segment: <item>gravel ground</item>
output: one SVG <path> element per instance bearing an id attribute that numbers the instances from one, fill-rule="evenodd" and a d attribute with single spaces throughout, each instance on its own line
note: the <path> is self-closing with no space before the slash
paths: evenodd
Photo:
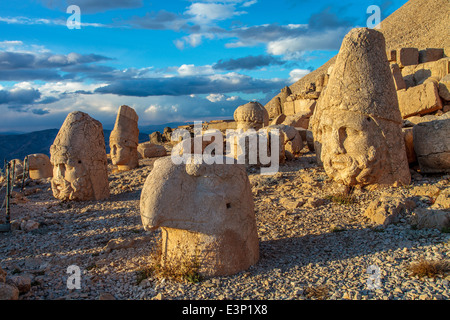
<path id="1" fill-rule="evenodd" d="M 347 205 L 332 201 L 329 196 L 337 192 L 340 188 L 329 181 L 323 169 L 315 164 L 313 153 L 305 153 L 301 157 L 286 163 L 275 176 L 261 176 L 252 169 L 248 170 L 254 196 L 256 216 L 260 241 L 260 261 L 249 269 L 232 276 L 208 278 L 196 283 L 161 278 L 143 273 L 152 262 L 152 252 L 160 240 L 160 231 L 147 232 L 143 230 L 139 213 L 139 199 L 143 184 L 153 165 L 153 159 L 141 160 L 141 167 L 130 172 L 110 174 L 111 197 L 107 201 L 62 202 L 53 198 L 48 180 L 28 182 L 22 195 L 16 193 L 11 211 L 15 226 L 24 221 L 37 221 L 40 227 L 31 231 L 19 230 L 0 234 L 0 266 L 10 276 L 17 275 L 31 278 L 31 290 L 20 295 L 19 299 L 28 300 L 74 299 L 89 300 L 104 299 L 111 296 L 117 299 L 199 299 L 304 300 L 316 299 L 397 300 L 449 300 L 450 296 L 448 273 L 432 277 L 411 276 L 408 266 L 421 259 L 449 261 L 450 234 L 434 229 L 416 229 L 409 222 L 408 210 L 398 224 L 381 228 L 362 215 L 369 203 L 383 194 L 395 195 L 406 198 L 414 197 L 418 207 L 427 207 L 433 203 L 432 191 L 450 188 L 449 176 L 425 176 L 415 173 L 409 187 L 370 191 L 355 189 L 355 202 Z M 70 265 L 79 266 L 81 273 L 81 289 L 67 289 L 67 281 L 70 274 L 66 272 Z"/>

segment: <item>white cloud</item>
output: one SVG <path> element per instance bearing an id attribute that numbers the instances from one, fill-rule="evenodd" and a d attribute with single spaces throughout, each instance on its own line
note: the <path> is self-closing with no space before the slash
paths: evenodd
<path id="1" fill-rule="evenodd" d="M 0 17 L 0 22 L 4 22 L 8 24 L 12 24 L 35 25 L 50 25 L 67 26 L 67 20 L 59 19 L 55 19 L 49 20 L 51 19 L 35 18 L 31 18 L 20 16 L 15 17 Z M 96 23 L 92 23 L 80 22 L 81 27 L 111 27 L 104 24 Z"/>
<path id="2" fill-rule="evenodd" d="M 178 75 L 183 76 L 206 75 L 213 74 L 214 70 L 211 65 L 200 66 L 196 66 L 192 64 L 183 64 L 177 69 Z"/>
<path id="3" fill-rule="evenodd" d="M 341 40 L 347 31 L 347 28 L 339 28 L 335 29 L 330 29 L 320 33 L 310 33 L 294 37 L 283 38 L 279 40 L 271 41 L 267 44 L 267 53 L 275 55 L 283 55 L 289 57 L 297 57 L 299 53 L 306 51 L 323 50 L 334 50 L 340 46 Z"/>
<path id="4" fill-rule="evenodd" d="M 243 7 L 248 7 L 252 6 L 252 5 L 257 3 L 257 0 L 249 0 L 251 1 L 247 1 L 242 4 Z"/>
<path id="5" fill-rule="evenodd" d="M 214 103 L 222 101 L 226 98 L 225 97 L 223 94 L 211 94 L 207 96 L 206 99 Z"/>
<path id="6" fill-rule="evenodd" d="M 186 14 L 193 16 L 192 20 L 197 23 L 202 24 L 208 23 L 212 21 L 221 20 L 225 20 L 237 15 L 242 14 L 246 12 L 237 12 L 234 4 L 214 3 L 198 3 L 192 3 L 188 8 Z"/>
<path id="7" fill-rule="evenodd" d="M 290 78 L 289 79 L 290 83 L 294 83 L 306 75 L 310 73 L 310 70 L 304 69 L 293 69 L 289 74 Z"/>

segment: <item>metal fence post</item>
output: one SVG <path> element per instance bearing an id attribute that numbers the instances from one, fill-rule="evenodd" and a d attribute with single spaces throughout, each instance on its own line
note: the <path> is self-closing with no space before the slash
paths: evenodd
<path id="1" fill-rule="evenodd" d="M 11 166 L 9 162 L 8 163 L 6 167 L 6 194 L 5 198 L 6 204 L 6 215 L 5 224 L 1 224 L 0 227 L 0 232 L 6 232 L 11 231 L 10 218 L 10 208 L 11 178 Z"/>

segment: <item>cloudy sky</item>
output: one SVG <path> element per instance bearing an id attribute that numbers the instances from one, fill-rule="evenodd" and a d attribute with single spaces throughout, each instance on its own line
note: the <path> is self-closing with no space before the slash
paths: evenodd
<path id="1" fill-rule="evenodd" d="M 174 122 L 217 119 L 231 119 L 236 107 L 251 100 L 256 100 L 264 104 L 280 90 L 321 65 L 338 52 L 343 37 L 353 27 L 366 26 L 368 5 L 379 5 L 383 19 L 404 4 L 406 0 L 216 0 L 179 0 L 159 1 L 137 0 L 23 0 L 0 2 L 0 132 L 20 131 L 25 132 L 60 127 L 69 112 L 77 110 L 86 112 L 101 122 L 105 129 L 112 129 L 118 107 L 123 104 L 136 108 L 141 126 Z M 71 4 L 80 8 L 80 28 L 73 28 L 77 11 L 66 11 Z"/>

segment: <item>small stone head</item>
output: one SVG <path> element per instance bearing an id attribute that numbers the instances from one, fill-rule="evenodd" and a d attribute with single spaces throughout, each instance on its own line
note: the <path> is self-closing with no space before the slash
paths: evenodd
<path id="1" fill-rule="evenodd" d="M 261 129 L 263 127 L 268 125 L 269 121 L 269 115 L 266 109 L 258 102 L 253 101 L 246 104 L 240 106 L 235 110 L 234 114 L 234 118 L 237 123 L 237 129 L 243 129 L 244 131 L 251 128 L 257 130 Z"/>
<path id="2" fill-rule="evenodd" d="M 126 167 L 126 169 L 132 169 L 138 166 L 138 155 L 137 148 L 139 141 L 138 117 L 135 111 L 130 107 L 123 105 L 119 109 L 114 128 L 110 136 L 110 154 L 112 163 L 120 167 Z"/>

